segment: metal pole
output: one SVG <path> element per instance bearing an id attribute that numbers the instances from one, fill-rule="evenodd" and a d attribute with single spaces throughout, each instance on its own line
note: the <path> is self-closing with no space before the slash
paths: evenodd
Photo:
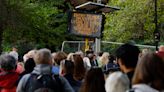
<path id="1" fill-rule="evenodd" d="M 96 53 L 101 51 L 101 38 L 95 38 L 95 51 Z M 98 1 L 96 2 L 101 4 L 102 2 L 102 0 L 96 0 Z"/>
<path id="2" fill-rule="evenodd" d="M 80 43 L 80 41 L 78 44 L 78 51 L 80 51 L 80 46 L 81 48 Z"/>
<path id="3" fill-rule="evenodd" d="M 61 50 L 63 53 L 64 47 L 64 45 L 66 41 L 63 41 Z"/>
<path id="4" fill-rule="evenodd" d="M 159 39 L 160 35 L 158 31 L 158 26 L 157 13 L 157 0 L 154 0 L 154 5 L 155 3 L 154 7 L 155 11 L 154 15 L 155 15 L 154 19 L 155 23 L 155 29 L 154 33 L 155 39 L 156 51 L 158 51 L 158 45 L 159 41 L 160 37 Z"/>
<path id="5" fill-rule="evenodd" d="M 96 53 L 102 51 L 100 50 L 101 46 L 101 39 L 97 38 L 95 40 L 95 51 Z"/>

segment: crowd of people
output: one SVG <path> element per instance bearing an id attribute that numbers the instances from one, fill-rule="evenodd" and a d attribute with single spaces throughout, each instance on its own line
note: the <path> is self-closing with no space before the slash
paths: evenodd
<path id="1" fill-rule="evenodd" d="M 105 52 L 95 53 L 91 50 L 89 50 L 84 53 L 80 51 L 69 53 L 67 54 L 63 52 L 54 52 L 52 53 L 49 49 L 45 48 L 37 50 L 32 50 L 27 53 L 23 56 L 23 61 L 19 62 L 17 50 L 15 47 L 10 53 L 2 54 L 0 57 L 0 92 L 164 92 L 164 46 L 160 46 L 158 51 L 154 52 L 150 50 L 145 50 L 141 51 L 138 47 L 131 44 L 127 43 L 120 46 L 116 51 L 114 55 L 109 54 L 111 53 Z"/>

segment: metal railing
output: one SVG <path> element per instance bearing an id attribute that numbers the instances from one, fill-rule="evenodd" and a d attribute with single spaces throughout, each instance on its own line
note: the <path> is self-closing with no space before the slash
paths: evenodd
<path id="1" fill-rule="evenodd" d="M 69 43 L 70 44 L 78 44 L 77 49 L 77 51 L 80 51 L 81 49 L 81 44 L 85 44 L 85 41 L 63 41 L 61 49 L 61 51 L 64 51 L 64 48 L 65 44 Z M 113 42 L 105 41 L 101 41 L 101 44 L 106 44 L 104 43 L 108 44 L 117 45 L 121 45 L 125 43 L 117 42 Z M 149 45 L 133 44 L 136 46 L 144 48 L 149 48 L 154 49 L 157 47 Z M 94 41 L 89 41 L 89 44 L 91 44 L 95 45 Z M 95 50 L 95 48 L 92 49 Z M 93 47 L 95 47 L 94 45 Z"/>

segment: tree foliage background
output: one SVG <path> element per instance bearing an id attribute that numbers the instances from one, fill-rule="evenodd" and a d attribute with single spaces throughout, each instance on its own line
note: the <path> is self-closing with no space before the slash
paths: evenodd
<path id="1" fill-rule="evenodd" d="M 128 40 L 132 40 L 136 42 L 136 43 L 145 44 L 149 44 L 153 45 L 154 43 L 154 38 L 153 33 L 155 29 L 154 16 L 154 0 L 110 0 L 109 5 L 116 6 L 120 7 L 121 9 L 120 10 L 113 13 L 106 14 L 107 19 L 106 20 L 104 35 L 104 39 L 106 40 L 120 42 L 127 42 Z M 163 26 L 162 28 L 164 21 L 164 13 L 163 9 L 164 4 L 163 0 L 157 0 L 158 6 L 157 4 L 158 12 L 158 28 L 161 34 L 161 42 L 164 42 L 164 37 Z"/>
<path id="2" fill-rule="evenodd" d="M 12 46 L 16 46 L 21 49 L 24 50 L 28 51 L 29 49 L 38 48 L 44 48 L 42 47 L 50 48 L 54 51 L 59 50 L 61 45 L 62 41 L 67 39 L 71 39 L 73 38 L 68 36 L 70 35 L 66 35 L 67 23 L 67 15 L 64 11 L 65 6 L 64 5 L 64 0 L 3 0 L 1 1 L 0 1 L 3 6 L 0 6 L 1 10 L 3 8 L 0 17 L 3 21 L 1 21 L 3 25 L 3 29 L 1 29 L 3 37 L 2 38 L 2 46 L 4 51 L 9 50 Z"/>
<path id="3" fill-rule="evenodd" d="M 64 40 L 76 40 L 77 38 L 67 34 L 67 17 L 66 10 L 69 9 L 70 5 L 69 3 L 65 3 L 65 0 L 0 0 L 0 50 L 9 51 L 12 46 L 18 46 L 20 53 L 24 53 L 30 49 L 36 48 L 40 48 L 44 47 L 49 48 L 53 51 L 60 50 L 61 45 Z M 133 40 L 141 44 L 153 44 L 154 40 L 153 33 L 155 28 L 154 19 L 154 0 L 109 0 L 109 5 L 113 6 L 117 6 L 121 8 L 121 10 L 107 14 L 106 15 L 106 21 L 103 39 L 109 41 L 125 42 L 129 40 Z M 163 0 L 158 0 L 158 22 L 159 28 L 158 28 L 161 33 L 161 42 L 164 42 L 164 31 L 163 33 L 164 17 Z"/>

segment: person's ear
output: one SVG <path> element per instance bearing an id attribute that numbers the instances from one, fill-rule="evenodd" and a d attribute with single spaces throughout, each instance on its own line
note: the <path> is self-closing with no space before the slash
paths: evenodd
<path id="1" fill-rule="evenodd" d="M 121 58 L 117 58 L 116 60 L 120 67 L 120 68 L 125 65 L 122 63 L 122 59 Z"/>

